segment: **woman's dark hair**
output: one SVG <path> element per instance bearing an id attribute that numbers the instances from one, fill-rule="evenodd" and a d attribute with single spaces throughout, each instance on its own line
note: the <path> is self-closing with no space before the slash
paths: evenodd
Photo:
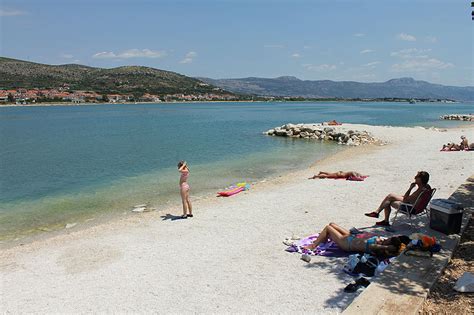
<path id="1" fill-rule="evenodd" d="M 393 257 L 398 255 L 399 253 L 399 251 L 397 247 L 393 245 L 379 245 L 375 248 L 372 248 L 371 250 L 375 256 L 376 256 L 380 258 Z"/>
<path id="2" fill-rule="evenodd" d="M 400 236 L 396 236 L 388 238 L 387 240 L 383 242 L 382 248 L 378 248 L 374 250 L 373 251 L 376 256 L 381 257 L 392 257 L 397 256 L 402 252 L 405 247 L 410 241 L 410 239 L 406 236 L 402 235 Z"/>
<path id="3" fill-rule="evenodd" d="M 392 247 L 393 247 L 394 250 L 392 251 L 394 252 L 399 249 L 402 243 L 398 236 L 393 237 L 389 238 L 389 248 Z"/>
<path id="4" fill-rule="evenodd" d="M 411 240 L 408 236 L 404 235 L 400 235 L 399 237 L 398 235 L 398 238 L 401 242 L 402 243 L 406 245 L 408 245 L 411 241 Z"/>
<path id="5" fill-rule="evenodd" d="M 186 168 L 189 172 L 189 167 L 187 165 L 186 161 L 180 160 L 182 161 L 179 161 L 177 166 L 178 168 L 178 169 L 182 167 L 182 166 L 186 164 Z"/>
<path id="6" fill-rule="evenodd" d="M 419 177 L 421 181 L 425 186 L 428 183 L 429 179 L 429 173 L 428 173 L 424 171 L 419 171 L 416 176 L 418 179 Z"/>

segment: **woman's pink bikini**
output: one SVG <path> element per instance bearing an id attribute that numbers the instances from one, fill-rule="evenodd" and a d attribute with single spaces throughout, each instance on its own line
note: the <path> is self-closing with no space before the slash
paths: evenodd
<path id="1" fill-rule="evenodd" d="M 188 191 L 190 188 L 189 183 L 188 185 L 187 181 L 189 174 L 189 170 L 181 170 L 180 185 L 181 190 L 186 191 Z"/>

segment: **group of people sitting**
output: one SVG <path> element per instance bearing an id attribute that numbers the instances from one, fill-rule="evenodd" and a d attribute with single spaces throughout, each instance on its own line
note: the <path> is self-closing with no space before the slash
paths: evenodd
<path id="1" fill-rule="evenodd" d="M 407 236 L 397 236 L 386 238 L 377 236 L 357 238 L 346 229 L 334 223 L 330 223 L 321 231 L 317 239 L 305 249 L 313 250 L 319 245 L 328 241 L 329 239 L 336 243 L 342 250 L 350 252 L 360 252 L 371 253 L 377 256 L 384 256 L 389 257 L 396 256 L 401 253 L 410 240 Z M 401 195 L 391 193 L 385 197 L 378 208 L 374 211 L 369 213 L 364 213 L 367 217 L 378 218 L 381 212 L 384 211 L 384 220 L 375 223 L 378 226 L 390 226 L 389 219 L 392 208 L 398 209 L 402 203 L 414 204 L 421 194 L 427 191 L 431 192 L 431 188 L 429 184 L 429 174 L 424 171 L 420 171 L 416 175 L 405 194 Z M 336 178 L 332 176 L 348 176 L 361 175 L 356 172 L 341 172 L 333 173 L 321 172 L 311 178 Z"/>
<path id="2" fill-rule="evenodd" d="M 452 143 L 444 144 L 441 150 L 442 151 L 467 151 L 474 150 L 474 143 L 469 144 L 469 142 L 467 138 L 463 135 L 461 137 L 461 142 L 460 144 Z"/>

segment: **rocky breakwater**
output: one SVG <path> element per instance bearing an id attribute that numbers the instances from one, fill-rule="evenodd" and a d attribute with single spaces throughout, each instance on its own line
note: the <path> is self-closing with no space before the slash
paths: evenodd
<path id="1" fill-rule="evenodd" d="M 373 144 L 384 145 L 384 142 L 372 136 L 369 132 L 350 129 L 350 127 L 336 126 L 332 126 L 317 124 L 287 124 L 269 130 L 263 133 L 270 136 L 277 136 L 295 138 L 300 138 L 327 141 L 333 141 L 339 144 L 351 145 L 356 146 L 366 144 Z"/>
<path id="2" fill-rule="evenodd" d="M 474 115 L 472 114 L 448 114 L 450 115 L 445 115 L 439 117 L 442 119 L 447 120 L 451 120 L 470 121 L 474 121 Z"/>

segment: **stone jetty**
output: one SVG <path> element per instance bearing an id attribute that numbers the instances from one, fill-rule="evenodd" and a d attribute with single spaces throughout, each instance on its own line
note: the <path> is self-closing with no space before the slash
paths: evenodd
<path id="1" fill-rule="evenodd" d="M 351 145 L 355 146 L 367 144 L 376 144 L 381 145 L 386 144 L 382 141 L 375 138 L 368 132 L 364 130 L 363 131 L 350 129 L 350 127 L 336 126 L 332 126 L 321 124 L 293 124 L 289 123 L 279 127 L 277 127 L 264 132 L 265 135 L 295 138 L 300 138 L 327 141 L 333 141 L 339 144 Z"/>
<path id="2" fill-rule="evenodd" d="M 447 120 L 451 120 L 470 121 L 474 121 L 474 114 L 448 114 L 450 115 L 445 115 L 439 117 L 442 119 Z"/>

